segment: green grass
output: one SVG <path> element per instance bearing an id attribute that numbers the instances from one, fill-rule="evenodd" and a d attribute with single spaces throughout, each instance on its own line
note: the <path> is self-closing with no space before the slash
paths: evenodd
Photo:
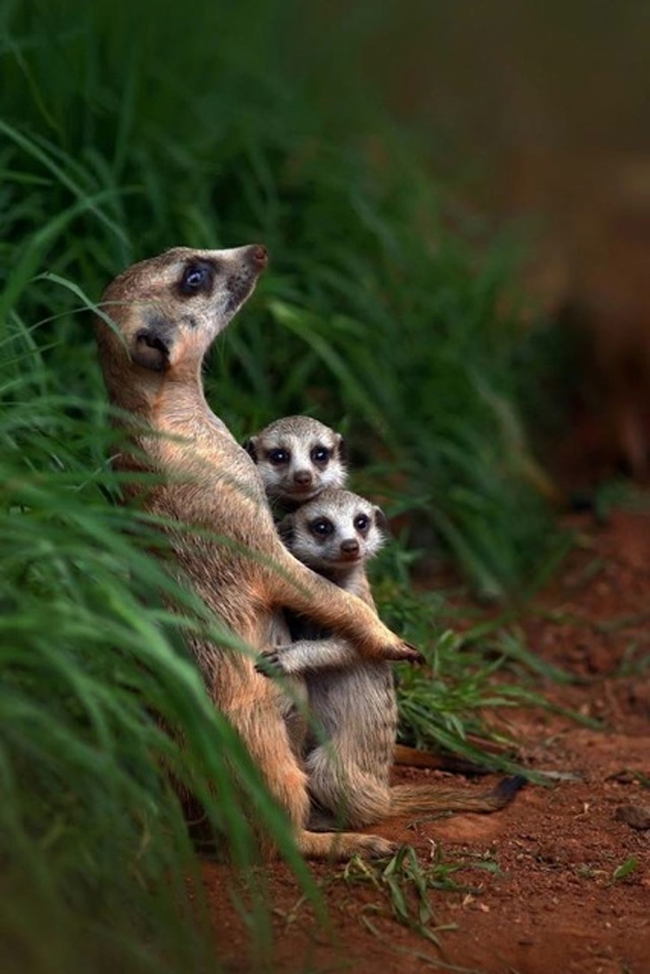
<path id="1" fill-rule="evenodd" d="M 437 962 L 443 968 L 450 968 L 443 960 L 444 956 L 440 934 L 455 929 L 455 925 L 437 925 L 434 909 L 431 901 L 431 891 L 459 891 L 476 894 L 481 891 L 474 887 L 458 882 L 456 875 L 468 869 L 499 873 L 498 864 L 488 855 L 460 861 L 447 861 L 440 846 L 432 847 L 430 861 L 424 864 L 410 845 L 404 845 L 388 862 L 370 863 L 354 857 L 344 869 L 343 878 L 351 888 L 357 885 L 373 887 L 396 921 L 423 937 L 440 950 L 442 956 Z M 383 912 L 380 907 L 373 904 L 372 908 L 362 915 L 362 920 L 374 936 L 382 939 L 369 914 Z M 436 958 L 430 958 L 430 963 L 436 967 Z"/>
<path id="2" fill-rule="evenodd" d="M 104 410 L 62 395 L 13 400 L 22 387 L 13 382 L 0 419 L 2 515 L 0 525 L 3 585 L 0 597 L 0 719 L 3 729 L 0 758 L 3 801 L 0 816 L 1 893 L 4 905 L 0 929 L 8 970 L 175 970 L 210 960 L 209 939 L 200 935 L 201 909 L 190 910 L 184 883 L 196 870 L 179 803 L 165 771 L 197 796 L 216 835 L 226 836 L 234 861 L 247 868 L 257 861 L 251 813 L 264 821 L 310 890 L 308 878 L 290 843 L 284 819 L 268 797 L 244 747 L 208 700 L 197 672 L 181 647 L 184 631 L 205 631 L 224 644 L 233 641 L 146 550 L 162 544 L 157 527 L 143 516 L 106 502 L 117 486 L 106 464 L 92 469 L 77 458 L 91 443 L 108 451 L 109 430 L 101 423 Z M 162 596 L 179 606 L 175 615 L 163 608 Z M 47 932 L 34 939 L 35 924 Z"/>
<path id="3" fill-rule="evenodd" d="M 112 446 L 89 313 L 109 279 L 131 262 L 177 244 L 216 247 L 263 241 L 271 252 L 271 268 L 245 312 L 217 345 L 206 368 L 209 401 L 241 439 L 283 413 L 310 412 L 346 433 L 355 462 L 355 483 L 404 519 L 404 543 L 395 548 L 383 610 L 396 625 L 414 626 L 431 662 L 431 678 L 406 677 L 401 706 L 407 733 L 462 749 L 467 730 L 481 727 L 478 711 L 505 701 L 484 654 L 476 654 L 469 674 L 453 640 L 428 624 L 441 600 L 404 596 L 414 551 L 450 553 L 476 590 L 493 599 L 524 588 L 551 556 L 552 523 L 539 492 L 519 400 L 534 377 L 534 363 L 525 359 L 511 292 L 515 258 L 506 239 L 480 249 L 457 222 L 452 233 L 445 193 L 431 177 L 413 140 L 361 104 L 352 69 L 333 113 L 307 62 L 297 55 L 304 14 L 300 3 L 197 3 L 190 12 L 173 3 L 6 2 L 0 11 L 0 381 L 2 614 L 0 652 L 0 780 L 1 933 L 15 971 L 198 970 L 213 963 L 198 904 L 190 920 L 182 879 L 197 867 L 165 767 L 201 795 L 211 823 L 244 866 L 255 860 L 255 845 L 245 806 L 264 819 L 309 890 L 308 876 L 291 849 L 284 823 L 231 730 L 211 707 L 181 643 L 186 628 L 216 626 L 147 553 L 156 525 L 113 504 L 120 486 L 106 464 Z M 182 750 L 161 728 L 154 711 L 185 741 Z M 162 609 L 164 594 L 182 607 L 175 617 Z M 251 926 L 265 933 L 262 911 Z"/>
<path id="4" fill-rule="evenodd" d="M 500 597 L 518 587 L 548 548 L 549 520 L 545 504 L 531 483 L 537 476 L 518 402 L 530 382 L 516 315 L 509 312 L 515 256 L 505 238 L 478 253 L 469 236 L 448 230 L 445 197 L 406 138 L 372 115 L 341 131 L 277 65 L 291 38 L 289 3 L 284 14 L 248 1 L 229 17 L 204 3 L 183 44 L 169 44 L 179 11 L 164 2 L 144 32 L 129 33 L 130 17 L 111 19 L 108 6 L 94 5 L 92 19 L 37 4 L 38 17 L 15 5 L 2 61 L 5 258 L 21 241 L 19 259 L 5 260 L 4 310 L 17 307 L 30 327 L 56 311 L 70 313 L 39 327 L 39 343 L 54 341 L 47 361 L 79 394 L 96 393 L 91 335 L 77 321 L 72 300 L 46 281 L 34 288 L 33 275 L 46 270 L 78 282 L 95 301 L 108 279 L 128 262 L 178 243 L 215 247 L 262 239 L 271 252 L 271 270 L 252 305 L 219 345 L 207 373 L 208 394 L 237 435 L 245 436 L 278 415 L 305 410 L 348 432 L 354 455 L 367 469 L 367 479 L 409 517 L 411 543 L 447 547 L 482 594 Z M 255 11 L 258 30 L 242 44 L 247 11 Z M 223 41 L 216 47 L 208 40 L 211 27 Z M 165 50 L 164 72 L 156 51 Z"/>

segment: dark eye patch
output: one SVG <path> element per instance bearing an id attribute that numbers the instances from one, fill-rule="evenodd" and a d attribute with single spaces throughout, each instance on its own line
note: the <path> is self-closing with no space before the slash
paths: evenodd
<path id="1" fill-rule="evenodd" d="M 214 263 L 210 261 L 198 260 L 193 260 L 186 265 L 181 278 L 178 284 L 178 290 L 181 296 L 186 297 L 191 297 L 200 294 L 210 294 L 213 290 L 216 273 L 216 268 Z"/>
<path id="2" fill-rule="evenodd" d="M 334 524 L 327 518 L 323 517 L 319 517 L 310 522 L 308 525 L 309 531 L 315 536 L 323 538 L 332 534 L 334 530 Z"/>
<path id="3" fill-rule="evenodd" d="M 278 448 L 268 451 L 267 456 L 268 460 L 272 465 L 276 466 L 288 463 L 290 460 L 290 453 L 288 450 L 281 448 Z"/>
<path id="4" fill-rule="evenodd" d="M 365 514 L 357 514 L 354 519 L 354 525 L 355 529 L 363 533 L 368 530 L 370 523 L 370 518 Z"/>
<path id="5" fill-rule="evenodd" d="M 332 452 L 326 447 L 319 444 L 312 448 L 310 452 L 310 458 L 314 463 L 324 465 L 329 461 Z"/>

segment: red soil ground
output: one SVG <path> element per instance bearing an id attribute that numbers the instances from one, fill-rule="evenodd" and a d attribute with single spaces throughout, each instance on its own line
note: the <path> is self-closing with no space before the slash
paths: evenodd
<path id="1" fill-rule="evenodd" d="M 530 650 L 581 678 L 568 686 L 541 682 L 539 688 L 549 700 L 603 721 L 603 730 L 588 729 L 567 718 L 531 710 L 507 714 L 509 726 L 521 746 L 520 757 L 528 767 L 565 774 L 553 787 L 529 785 L 506 810 L 490 816 L 463 814 L 443 820 L 393 820 L 372 830 L 414 847 L 424 865 L 437 853 L 447 862 L 489 863 L 494 872 L 474 866 L 452 876 L 463 889 L 428 892 L 440 947 L 393 917 L 388 893 L 368 882 L 351 885 L 342 878 L 342 867 L 311 866 L 323 889 L 330 920 L 329 927 L 316 919 L 286 867 L 276 863 L 269 873 L 269 897 L 273 908 L 274 944 L 252 956 L 247 932 L 230 901 L 228 868 L 206 862 L 203 875 L 220 956 L 227 971 L 336 972 L 403 974 L 430 969 L 502 974 L 650 974 L 650 551 L 650 513 L 617 512 L 602 526 L 586 515 L 578 525 L 583 540 L 549 589 L 537 602 L 523 623 Z M 396 771 L 395 780 L 433 780 L 443 773 L 410 769 Z M 454 775 L 459 786 L 484 787 L 485 781 L 476 784 Z"/>

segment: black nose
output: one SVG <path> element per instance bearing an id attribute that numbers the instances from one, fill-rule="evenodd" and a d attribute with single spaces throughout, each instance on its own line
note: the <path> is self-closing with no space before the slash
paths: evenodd
<path id="1" fill-rule="evenodd" d="M 295 472 L 293 478 L 295 483 L 301 486 L 307 486 L 311 484 L 313 479 L 312 473 L 308 470 L 300 470 Z"/>
<path id="2" fill-rule="evenodd" d="M 358 553 L 359 549 L 359 542 L 355 539 L 347 539 L 342 541 L 340 547 L 341 551 L 348 554 Z"/>

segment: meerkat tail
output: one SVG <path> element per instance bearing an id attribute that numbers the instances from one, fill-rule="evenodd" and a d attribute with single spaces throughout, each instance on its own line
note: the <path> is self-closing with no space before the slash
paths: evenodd
<path id="1" fill-rule="evenodd" d="M 430 784 L 424 785 L 411 785 L 395 786 L 390 789 L 390 815 L 396 815 L 416 812 L 437 811 L 490 813 L 502 809 L 510 803 L 518 792 L 526 783 L 527 779 L 521 775 L 503 778 L 495 788 L 475 794 L 463 790 L 446 788 L 436 788 Z"/>
<path id="2" fill-rule="evenodd" d="M 405 745 L 395 744 L 393 754 L 393 763 L 398 766 L 414 767 L 438 770 L 443 770 L 461 774 L 481 775 L 489 773 L 489 769 L 473 762 L 448 754 L 442 754 Z"/>
<path id="3" fill-rule="evenodd" d="M 443 763 L 443 757 L 435 752 L 420 750 L 416 748 L 395 743 L 393 753 L 393 760 L 396 765 L 434 769 L 442 769 Z"/>

